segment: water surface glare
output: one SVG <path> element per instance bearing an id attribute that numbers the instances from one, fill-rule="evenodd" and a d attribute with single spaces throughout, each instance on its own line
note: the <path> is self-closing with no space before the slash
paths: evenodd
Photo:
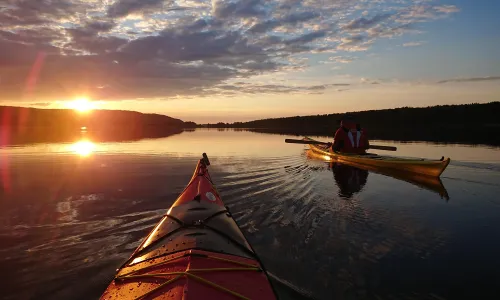
<path id="1" fill-rule="evenodd" d="M 399 147 L 394 156 L 435 158 L 449 157 L 453 160 L 438 182 L 425 183 L 343 165 L 330 164 L 306 152 L 307 146 L 284 143 L 284 139 L 298 137 L 227 130 L 197 130 L 163 138 L 117 143 L 97 143 L 85 139 L 72 143 L 24 145 L 0 148 L 0 257 L 3 299 L 97 299 L 113 278 L 116 268 L 125 261 L 166 211 L 187 183 L 201 154 L 206 151 L 212 163 L 210 171 L 224 201 L 231 209 L 236 220 L 270 272 L 289 287 L 279 287 L 283 298 L 299 298 L 299 293 L 318 299 L 473 299 L 488 295 L 499 296 L 500 264 L 500 149 L 495 147 L 378 141 L 372 143 Z"/>

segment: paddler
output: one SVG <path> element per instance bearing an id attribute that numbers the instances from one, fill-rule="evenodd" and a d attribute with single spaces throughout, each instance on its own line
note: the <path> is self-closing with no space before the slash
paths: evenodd
<path id="1" fill-rule="evenodd" d="M 352 153 L 361 154 L 366 153 L 366 151 L 369 147 L 369 142 L 365 130 L 361 128 L 360 124 L 356 122 L 354 116 L 347 114 L 342 119 L 340 125 L 335 134 L 333 144 L 331 144 L 331 151 L 334 151 L 346 153 Z"/>

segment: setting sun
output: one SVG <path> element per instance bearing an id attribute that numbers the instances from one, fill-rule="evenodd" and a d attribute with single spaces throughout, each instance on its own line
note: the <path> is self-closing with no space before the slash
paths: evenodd
<path id="1" fill-rule="evenodd" d="M 94 109 L 94 104 L 86 98 L 80 98 L 73 101 L 69 104 L 69 107 L 80 112 L 87 112 L 93 109 Z"/>

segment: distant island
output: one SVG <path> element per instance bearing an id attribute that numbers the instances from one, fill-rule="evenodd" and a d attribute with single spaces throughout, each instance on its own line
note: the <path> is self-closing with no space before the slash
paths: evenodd
<path id="1" fill-rule="evenodd" d="M 82 113 L 69 109 L 43 109 L 7 106 L 0 106 L 0 146 L 31 143 L 50 142 L 65 142 L 79 139 L 83 132 L 94 141 L 98 142 L 107 141 L 121 141 L 162 137 L 180 133 L 186 128 L 194 128 L 198 126 L 193 122 L 185 122 L 181 120 L 158 114 L 146 114 L 133 111 L 111 110 L 94 110 L 88 113 Z"/>
<path id="2" fill-rule="evenodd" d="M 485 104 L 441 105 L 421 108 L 404 107 L 400 108 L 349 112 L 360 122 L 362 127 L 366 129 L 370 139 L 410 141 L 425 141 L 451 143 L 462 143 L 500 145 L 500 102 L 493 102 Z M 312 135 L 333 137 L 334 132 L 339 126 L 340 120 L 344 113 L 330 114 L 307 116 L 300 116 L 265 119 L 245 122 L 206 124 L 197 127 L 218 128 L 243 128 L 258 132 L 295 135 L 299 136 Z"/>

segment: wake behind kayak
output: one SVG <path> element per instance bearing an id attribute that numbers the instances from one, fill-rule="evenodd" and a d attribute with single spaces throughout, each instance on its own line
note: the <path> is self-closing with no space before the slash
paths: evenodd
<path id="1" fill-rule="evenodd" d="M 103 294 L 100 299 L 277 299 L 276 295 L 263 265 L 237 225 L 227 207 L 225 207 L 212 181 L 207 168 L 210 164 L 207 156 L 203 154 L 189 183 L 166 214 L 148 235 L 127 261 L 118 269 L 116 277 Z"/>

